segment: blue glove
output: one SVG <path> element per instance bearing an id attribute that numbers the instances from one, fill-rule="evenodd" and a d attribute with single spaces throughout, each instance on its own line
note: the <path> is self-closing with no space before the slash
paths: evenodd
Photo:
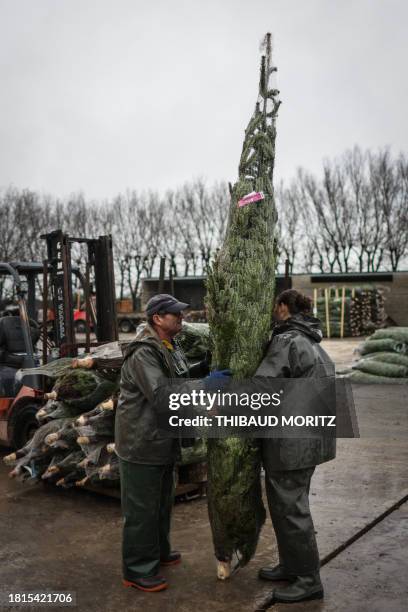
<path id="1" fill-rule="evenodd" d="M 214 379 L 227 379 L 231 377 L 232 373 L 230 369 L 218 370 L 217 369 L 213 371 L 205 378 L 205 380 Z"/>
<path id="2" fill-rule="evenodd" d="M 203 379 L 204 383 L 205 389 L 212 390 L 216 390 L 223 387 L 228 384 L 232 374 L 231 370 L 227 369 L 223 370 L 219 370 L 215 369 L 217 370 L 212 371 L 208 376 Z"/>

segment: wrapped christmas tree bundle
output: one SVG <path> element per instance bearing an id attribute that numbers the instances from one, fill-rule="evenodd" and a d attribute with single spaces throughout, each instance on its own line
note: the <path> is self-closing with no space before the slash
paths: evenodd
<path id="1" fill-rule="evenodd" d="M 8 455 L 3 459 L 6 465 L 15 465 L 15 470 L 10 474 L 10 478 L 16 476 L 21 473 L 23 465 L 29 465 L 31 461 L 33 461 L 41 457 L 49 456 L 53 452 L 45 442 L 46 437 L 62 428 L 65 424 L 67 420 L 61 419 L 59 420 L 55 420 L 45 424 L 36 431 L 33 436 L 24 447 Z"/>
<path id="2" fill-rule="evenodd" d="M 76 486 L 77 482 L 85 478 L 84 472 L 77 468 L 56 482 L 56 486 L 66 489 Z"/>
<path id="3" fill-rule="evenodd" d="M 380 289 L 376 288 L 371 291 L 371 319 L 375 328 L 380 328 L 384 326 L 386 321 L 387 317 L 385 309 L 385 301 L 384 292 Z"/>
<path id="4" fill-rule="evenodd" d="M 113 410 L 106 410 L 100 409 L 98 413 L 94 413 L 90 416 L 80 417 L 81 424 L 84 420 L 86 424 L 76 425 L 76 431 L 81 436 L 87 436 L 93 439 L 109 438 L 113 440 L 114 434 L 114 426 L 115 414 Z"/>
<path id="5" fill-rule="evenodd" d="M 59 457 L 59 455 L 54 455 L 52 460 L 48 466 L 46 471 L 42 474 L 42 479 L 45 480 L 51 478 L 56 478 L 60 479 L 77 471 L 79 478 L 82 474 L 82 470 L 80 464 L 84 457 L 84 452 L 80 449 L 66 453 L 63 457 Z"/>
<path id="6" fill-rule="evenodd" d="M 100 404 L 92 410 L 85 413 L 80 416 L 75 422 L 75 426 L 83 426 L 89 424 L 90 420 L 94 417 L 103 417 L 104 419 L 107 414 L 109 419 L 109 413 L 111 413 L 115 410 L 117 403 L 117 397 L 113 397 Z"/>
<path id="7" fill-rule="evenodd" d="M 356 383 L 371 384 L 408 384 L 408 378 L 382 376 L 378 375 L 371 374 L 357 370 L 353 370 L 346 375 L 351 381 Z"/>
<path id="8" fill-rule="evenodd" d="M 408 344 L 394 340 L 395 339 L 389 338 L 374 339 L 368 338 L 359 348 L 360 353 L 363 355 L 375 352 L 381 352 L 385 351 L 390 352 L 390 351 L 398 353 L 407 354 L 408 352 Z"/>
<path id="9" fill-rule="evenodd" d="M 98 471 L 98 475 L 101 481 L 102 480 L 119 481 L 120 477 L 119 468 L 119 461 L 118 456 L 114 453 L 110 453 L 105 464 L 101 467 L 100 467 Z"/>
<path id="10" fill-rule="evenodd" d="M 399 353 L 389 352 L 375 352 L 373 353 L 367 354 L 364 356 L 364 360 L 377 361 L 385 363 L 395 364 L 403 366 L 408 367 L 408 355 L 403 354 Z"/>
<path id="11" fill-rule="evenodd" d="M 344 301 L 344 306 L 342 298 L 333 297 L 331 293 L 328 299 L 328 317 L 327 317 L 326 306 L 326 297 L 317 297 L 316 304 L 317 311 L 316 316 L 321 320 L 322 326 L 322 331 L 324 336 L 328 336 L 327 318 L 329 323 L 330 333 L 330 337 L 340 337 L 343 329 L 343 337 L 347 337 L 351 335 L 350 320 L 350 312 L 351 296 L 345 296 Z M 343 327 L 342 324 L 342 308 L 344 308 L 343 321 Z"/>
<path id="12" fill-rule="evenodd" d="M 275 121 L 279 105 L 278 91 L 269 86 L 270 75 L 277 69 L 272 67 L 271 52 L 271 35 L 267 34 L 264 45 L 265 51 L 261 64 L 259 94 L 254 113 L 247 127 L 239 167 L 239 179 L 232 189 L 226 237 L 208 276 L 207 285 L 208 316 L 212 339 L 213 363 L 218 369 L 231 368 L 234 377 L 241 380 L 253 376 L 260 362 L 270 334 L 274 293 L 275 258 L 274 254 L 276 213 L 272 183 L 275 152 Z M 254 554 L 265 515 L 261 492 L 260 473 L 260 453 L 256 441 L 243 439 L 228 438 L 208 440 L 208 507 L 216 557 L 218 561 L 217 574 L 220 579 L 227 578 L 235 567 L 245 565 Z"/>
<path id="13" fill-rule="evenodd" d="M 97 486 L 101 484 L 101 481 L 99 477 L 98 470 L 95 470 L 92 474 L 84 476 L 79 480 L 76 480 L 74 483 L 75 486 L 79 488 L 94 486 Z"/>
<path id="14" fill-rule="evenodd" d="M 363 372 L 380 376 L 403 378 L 408 378 L 408 367 L 398 364 L 389 363 L 382 361 L 378 361 L 370 359 L 363 359 L 353 366 L 353 369 L 359 370 Z"/>
<path id="15" fill-rule="evenodd" d="M 105 441 L 101 440 L 91 446 L 87 445 L 85 449 L 86 457 L 83 461 L 81 466 L 85 468 L 91 470 L 96 467 L 100 467 L 108 461 L 111 454 L 108 449 L 108 445 Z"/>
<path id="16" fill-rule="evenodd" d="M 204 323 L 193 323 L 183 322 L 182 329 L 176 338 L 184 353 L 189 363 L 192 363 L 204 359 L 207 353 L 210 349 L 210 334 L 208 325 Z"/>
<path id="17" fill-rule="evenodd" d="M 90 485 L 119 486 L 118 462 L 114 447 L 114 419 L 118 398 L 118 385 L 123 358 L 118 342 L 96 348 L 95 352 L 90 355 L 91 363 L 83 368 L 71 359 L 61 359 L 44 366 L 43 371 L 53 385 L 49 393 L 45 394 L 46 404 L 36 413 L 40 426 L 31 441 L 23 448 L 5 457 L 5 463 L 14 468 L 9 476 L 23 479 L 42 480 L 64 488 Z M 195 355 L 208 348 L 208 326 L 200 326 L 186 334 L 186 339 Z M 205 448 L 201 445 L 197 452 L 200 458 L 205 458 Z"/>
<path id="18" fill-rule="evenodd" d="M 101 376 L 94 372 L 80 369 L 73 369 L 68 372 L 58 379 L 55 384 L 51 393 L 46 394 L 46 399 L 63 401 L 66 406 L 70 409 L 72 413 L 80 414 L 86 410 L 90 410 L 111 396 L 117 390 L 118 386 L 116 381 L 109 380 Z"/>
<path id="19" fill-rule="evenodd" d="M 204 359 L 210 351 L 210 331 L 207 323 L 194 323 L 183 321 L 181 330 L 175 339 L 183 351 L 190 365 Z M 137 328 L 136 335 L 144 329 L 146 325 L 143 321 Z"/>
<path id="20" fill-rule="evenodd" d="M 391 327 L 375 331 L 359 348 L 359 352 L 361 357 L 352 367 L 352 368 L 343 374 L 355 382 L 361 383 L 382 384 L 404 384 L 408 383 L 408 328 Z"/>
<path id="21" fill-rule="evenodd" d="M 42 409 L 38 412 L 36 416 L 38 421 L 41 423 L 52 420 L 59 419 L 67 419 L 71 420 L 78 414 L 78 410 L 70 405 L 68 403 L 56 400 L 50 400 L 54 406 L 53 410 L 49 410 L 44 414 Z"/>
<path id="22" fill-rule="evenodd" d="M 72 400 L 77 398 L 81 398 L 90 394 L 97 388 L 97 380 L 93 373 L 79 370 L 70 370 L 58 377 L 53 389 L 53 393 L 56 394 L 48 399 L 68 400 Z"/>
<path id="23" fill-rule="evenodd" d="M 69 453 L 69 451 L 60 449 L 59 451 L 54 452 L 49 463 L 47 467 L 41 476 L 41 479 L 45 481 L 49 481 L 57 479 L 61 478 L 59 465 L 61 461 L 65 459 Z"/>
<path id="24" fill-rule="evenodd" d="M 44 440 L 47 445 L 53 448 L 68 449 L 74 446 L 77 435 L 77 433 L 74 427 L 73 419 L 69 419 L 62 428 L 55 432 L 47 435 Z"/>
<path id="25" fill-rule="evenodd" d="M 30 443 L 8 458 L 8 464 L 12 465 L 14 459 L 22 458 L 12 472 L 10 477 L 34 475 L 45 480 L 58 480 L 56 484 L 68 488 L 87 475 L 83 466 L 77 465 L 98 446 L 104 446 L 114 438 L 114 411 L 117 401 L 118 382 L 115 374 L 115 381 L 105 377 L 97 370 L 83 370 L 79 368 L 71 368 L 71 359 L 47 369 L 54 384 L 51 392 L 45 394 L 46 404 L 36 413 L 40 426 Z M 83 423 L 88 428 L 84 430 L 78 429 L 74 421 L 81 414 L 83 418 Z M 103 466 L 103 462 L 95 466 L 95 474 Z"/>
<path id="26" fill-rule="evenodd" d="M 385 308 L 385 300 L 383 290 L 376 288 L 369 287 L 365 288 L 356 288 L 350 304 L 350 323 L 351 331 L 353 336 L 359 336 L 372 332 L 385 324 L 386 317 Z"/>
<path id="27" fill-rule="evenodd" d="M 120 370 L 123 363 L 123 357 L 122 348 L 128 344 L 126 343 L 119 344 L 118 342 L 113 342 L 94 349 L 92 353 L 82 358 L 72 360 L 72 368 L 76 369 L 97 370 L 100 376 L 112 381 L 117 382 L 120 375 Z"/>
<path id="28" fill-rule="evenodd" d="M 61 377 L 67 373 L 71 370 L 71 366 L 72 358 L 60 358 L 38 367 L 32 368 L 26 368 L 21 370 L 21 376 L 24 383 L 24 376 L 38 375 L 44 377 L 52 383 L 57 379 Z"/>
<path id="29" fill-rule="evenodd" d="M 65 410 L 65 407 L 63 403 L 54 399 L 48 399 L 45 405 L 36 412 L 36 418 L 41 425 L 54 418 L 53 415 L 58 415 L 59 412 L 68 412 L 66 419 L 71 416 L 70 411 Z M 54 417 L 58 418 L 57 416 Z"/>
<path id="30" fill-rule="evenodd" d="M 387 339 L 391 339 L 396 341 L 406 343 L 408 346 L 408 327 L 388 327 L 388 328 L 376 330 L 372 335 L 370 339 L 374 340 Z"/>
<path id="31" fill-rule="evenodd" d="M 79 465 L 85 472 L 85 477 L 76 482 L 74 486 L 81 487 L 91 485 L 99 485 L 103 480 L 105 485 L 107 480 L 113 485 L 119 485 L 119 462 L 117 456 L 114 451 L 112 442 L 107 444 L 100 440 L 92 444 L 83 446 L 86 456 Z"/>

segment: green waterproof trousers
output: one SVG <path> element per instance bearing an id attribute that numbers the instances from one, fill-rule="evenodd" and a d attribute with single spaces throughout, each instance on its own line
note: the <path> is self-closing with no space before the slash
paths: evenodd
<path id="1" fill-rule="evenodd" d="M 309 506 L 309 495 L 310 483 L 315 467 L 288 471 L 271 471 L 266 465 L 265 483 L 269 508 L 278 546 L 280 563 L 289 575 L 301 576 L 314 574 L 319 571 L 320 563 L 313 522 Z"/>
<path id="2" fill-rule="evenodd" d="M 149 465 L 132 463 L 120 459 L 121 495 L 123 526 L 122 554 L 123 558 L 123 578 L 131 581 L 138 578 L 158 575 L 161 558 L 168 558 L 171 549 L 169 537 L 171 513 L 174 495 L 174 465 Z"/>

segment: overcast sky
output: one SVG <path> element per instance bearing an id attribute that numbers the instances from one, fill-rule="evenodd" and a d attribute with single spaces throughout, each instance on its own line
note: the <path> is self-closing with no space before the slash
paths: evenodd
<path id="1" fill-rule="evenodd" d="M 395 153 L 405 149 L 408 141 L 407 102 L 407 41 L 408 1 L 399 0 L 0 0 L 0 186 L 14 185 L 63 197 L 82 189 L 89 198 L 108 198 L 129 188 L 166 190 L 200 175 L 210 181 L 221 179 L 235 181 L 244 132 L 257 96 L 260 41 L 267 30 L 273 33 L 275 62 L 278 67 L 278 85 L 283 103 L 279 113 L 275 179 L 291 179 L 299 165 L 318 172 L 324 156 L 334 157 L 355 144 L 376 149 L 388 145 Z"/>

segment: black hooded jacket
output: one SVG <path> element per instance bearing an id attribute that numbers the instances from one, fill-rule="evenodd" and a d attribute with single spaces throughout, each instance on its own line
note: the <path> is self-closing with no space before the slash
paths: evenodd
<path id="1" fill-rule="evenodd" d="M 328 355 L 320 345 L 323 336 L 319 319 L 310 316 L 298 314 L 280 323 L 274 328 L 271 340 L 264 357 L 255 375 L 278 378 L 297 378 L 334 376 L 334 364 Z M 335 439 L 330 437 L 319 438 L 287 438 L 283 439 L 269 438 L 262 440 L 262 452 L 264 464 L 267 470 L 277 471 L 301 469 L 314 466 L 330 460 L 335 457 L 336 446 Z M 314 415 L 314 406 L 308 406 L 307 414 Z"/>
<path id="2" fill-rule="evenodd" d="M 143 464 L 158 465 L 172 464 L 180 455 L 180 445 L 178 440 L 161 435 L 157 425 L 157 419 L 155 407 L 155 392 L 165 378 L 171 378 L 184 377 L 188 375 L 188 367 L 181 351 L 177 361 L 171 353 L 164 345 L 153 329 L 148 324 L 124 350 L 124 361 L 121 372 L 120 392 L 115 421 L 115 444 L 116 452 L 121 459 L 131 462 Z"/>

